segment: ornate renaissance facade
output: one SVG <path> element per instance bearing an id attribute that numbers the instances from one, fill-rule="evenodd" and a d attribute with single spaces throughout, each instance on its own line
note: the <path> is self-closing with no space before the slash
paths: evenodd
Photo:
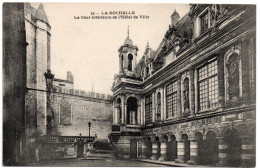
<path id="1" fill-rule="evenodd" d="M 228 166 L 255 165 L 255 138 L 256 120 L 255 116 L 256 66 L 256 7 L 251 5 L 223 5 L 191 4 L 189 13 L 180 19 L 179 14 L 175 10 L 171 16 L 171 23 L 160 44 L 156 50 L 151 49 L 148 44 L 142 57 L 137 64 L 136 58 L 139 47 L 135 46 L 128 35 L 124 43 L 119 49 L 119 74 L 115 75 L 112 88 L 113 94 L 113 121 L 111 137 L 116 156 L 124 158 L 143 158 L 163 161 L 167 160 L 180 163 Z"/>

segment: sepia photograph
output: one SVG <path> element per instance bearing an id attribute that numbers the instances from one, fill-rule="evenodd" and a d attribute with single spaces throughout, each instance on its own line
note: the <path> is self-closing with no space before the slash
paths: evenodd
<path id="1" fill-rule="evenodd" d="M 157 3 L 95 3 L 20 2 L 2 2 L 2 150 L 2 166 L 59 167 L 256 167 L 256 12 L 256 4 Z"/>

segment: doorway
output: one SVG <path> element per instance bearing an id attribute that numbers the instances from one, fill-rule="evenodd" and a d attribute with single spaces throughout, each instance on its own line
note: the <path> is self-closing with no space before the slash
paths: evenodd
<path id="1" fill-rule="evenodd" d="M 133 159 L 137 159 L 137 140 L 131 140 L 130 143 L 130 158 Z"/>
<path id="2" fill-rule="evenodd" d="M 83 143 L 79 143 L 78 145 L 77 143 L 77 158 L 82 158 L 83 157 L 84 145 Z"/>

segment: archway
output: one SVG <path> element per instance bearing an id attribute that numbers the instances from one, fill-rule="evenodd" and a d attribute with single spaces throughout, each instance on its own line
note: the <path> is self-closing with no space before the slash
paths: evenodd
<path id="1" fill-rule="evenodd" d="M 152 155 L 152 142 L 150 137 L 148 137 L 146 143 L 147 141 L 147 156 L 146 154 L 147 158 L 150 158 Z"/>
<path id="2" fill-rule="evenodd" d="M 131 71 L 132 71 L 132 68 L 133 56 L 134 55 L 130 54 L 128 56 L 128 70 Z"/>
<path id="3" fill-rule="evenodd" d="M 136 159 L 137 157 L 137 151 L 138 153 L 137 148 L 138 143 L 136 139 L 132 139 L 130 142 L 130 158 L 132 159 Z"/>
<path id="4" fill-rule="evenodd" d="M 216 136 L 215 132 L 210 130 L 206 134 L 206 138 L 204 142 L 204 148 L 205 152 L 204 159 L 204 164 L 214 165 L 215 164 L 218 162 L 218 141 L 216 140 Z"/>
<path id="5" fill-rule="evenodd" d="M 168 153 L 167 155 L 168 151 L 168 136 L 166 135 L 165 134 L 162 138 L 161 142 L 160 143 L 160 153 L 161 157 L 160 155 L 160 160 L 164 161 L 167 160 L 168 160 Z"/>
<path id="6" fill-rule="evenodd" d="M 189 159 L 190 161 L 190 141 L 188 139 L 188 135 L 187 134 L 183 134 L 181 137 L 181 140 L 184 144 L 184 160 L 186 163 Z"/>
<path id="7" fill-rule="evenodd" d="M 144 136 L 142 139 L 142 158 L 148 158 L 148 143 L 146 138 Z"/>
<path id="8" fill-rule="evenodd" d="M 168 142 L 167 149 L 167 159 L 171 161 L 175 161 L 173 160 L 177 159 L 177 143 L 175 135 L 171 135 L 170 137 L 170 141 Z"/>
<path id="9" fill-rule="evenodd" d="M 160 147 L 160 143 L 161 145 L 160 140 L 158 136 L 156 137 L 155 138 L 155 142 L 157 146 L 157 152 L 156 157 L 157 159 L 160 158 L 161 154 L 160 153 L 161 148 Z"/>
<path id="10" fill-rule="evenodd" d="M 130 97 L 129 99 L 128 97 L 127 104 L 127 124 L 136 125 L 137 123 L 137 99 L 134 97 Z"/>
<path id="11" fill-rule="evenodd" d="M 231 166 L 239 166 L 241 163 L 242 144 L 242 142 L 239 134 L 236 129 L 227 129 L 225 133 L 225 139 L 227 146 L 227 164 Z"/>
<path id="12" fill-rule="evenodd" d="M 197 155 L 198 159 L 198 164 L 202 164 L 204 161 L 203 159 L 206 157 L 205 152 L 205 148 L 203 140 L 203 136 L 201 132 L 196 132 L 194 138 L 194 139 L 197 143 L 197 147 L 198 153 Z"/>

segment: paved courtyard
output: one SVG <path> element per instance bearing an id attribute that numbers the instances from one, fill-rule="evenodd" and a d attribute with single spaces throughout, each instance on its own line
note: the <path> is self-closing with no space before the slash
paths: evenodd
<path id="1" fill-rule="evenodd" d="M 37 163 L 30 163 L 26 165 L 31 166 L 42 166 L 53 167 L 57 166 L 72 167 L 113 167 L 165 167 L 165 165 L 154 164 L 152 163 L 147 163 L 138 161 L 130 160 L 124 160 L 106 159 L 93 159 L 89 160 L 75 159 L 67 159 L 65 160 L 58 160 L 48 161 L 44 161 Z"/>

